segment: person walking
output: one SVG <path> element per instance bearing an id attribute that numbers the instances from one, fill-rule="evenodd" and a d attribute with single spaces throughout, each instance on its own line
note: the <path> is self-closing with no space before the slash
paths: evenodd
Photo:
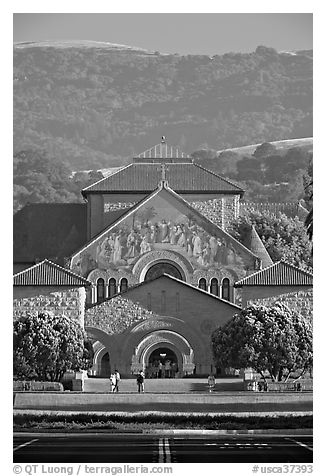
<path id="1" fill-rule="evenodd" d="M 143 371 L 141 371 L 137 376 L 138 393 L 144 393 L 144 385 L 145 375 Z"/>
<path id="2" fill-rule="evenodd" d="M 115 391 L 116 383 L 116 377 L 115 373 L 111 373 L 110 379 L 111 385 L 111 392 L 113 393 Z"/>
<path id="3" fill-rule="evenodd" d="M 215 378 L 213 374 L 211 374 L 208 376 L 208 380 L 209 392 L 211 393 L 213 390 L 215 386 Z"/>
<path id="4" fill-rule="evenodd" d="M 163 366 L 162 362 L 160 361 L 159 360 L 158 371 L 158 378 L 162 378 Z"/>
<path id="5" fill-rule="evenodd" d="M 165 363 L 165 378 L 170 378 L 171 376 L 171 361 L 169 360 L 168 359 Z"/>
<path id="6" fill-rule="evenodd" d="M 117 394 L 119 391 L 119 383 L 121 379 L 120 374 L 116 368 L 114 374 L 115 376 L 116 382 L 115 384 L 115 388 L 114 390 Z"/>

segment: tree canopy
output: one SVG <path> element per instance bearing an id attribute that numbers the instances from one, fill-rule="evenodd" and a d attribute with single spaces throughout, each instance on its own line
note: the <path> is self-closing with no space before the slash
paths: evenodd
<path id="1" fill-rule="evenodd" d="M 253 154 L 253 156 L 257 158 L 261 158 L 269 156 L 274 154 L 277 150 L 277 148 L 272 144 L 268 142 L 264 142 L 256 148 Z"/>
<path id="2" fill-rule="evenodd" d="M 50 151 L 52 155 L 69 163 L 73 170 L 112 167 L 115 161 L 138 154 L 157 142 L 152 137 L 160 137 L 162 133 L 168 137 L 169 143 L 186 147 L 185 152 L 189 153 L 204 142 L 212 149 L 218 150 L 269 141 L 312 136 L 312 117 L 313 67 L 312 52 L 299 52 L 295 55 L 286 55 L 261 46 L 251 53 L 231 53 L 210 57 L 206 55 L 182 55 L 151 53 L 133 50 L 86 47 L 82 44 L 67 48 L 31 44 L 14 48 L 14 151 L 23 150 L 28 145 L 34 148 L 39 147 Z"/>
<path id="3" fill-rule="evenodd" d="M 282 213 L 273 214 L 267 212 L 249 211 L 241 216 L 233 223 L 230 232 L 237 240 L 244 244 L 253 225 L 274 262 L 284 259 L 288 262 L 303 269 L 308 269 L 312 268 L 312 245 L 308 237 L 304 223 L 297 218 L 290 218 Z"/>
<path id="4" fill-rule="evenodd" d="M 80 193 L 81 189 L 103 178 L 103 174 L 98 171 L 83 172 L 73 175 L 67 166 L 62 162 L 50 157 L 45 150 L 28 148 L 14 154 L 13 160 L 14 170 L 14 213 L 28 203 L 47 203 L 82 202 L 82 197 Z"/>
<path id="5" fill-rule="evenodd" d="M 14 375 L 19 378 L 46 381 L 59 381 L 67 370 L 77 370 L 90 368 L 92 359 L 92 349 L 87 341 L 85 332 L 77 322 L 64 316 L 57 316 L 50 313 L 39 313 L 38 315 L 30 314 L 17 319 L 14 323 L 13 361 L 14 365 Z"/>
<path id="6" fill-rule="evenodd" d="M 292 372 L 300 370 L 305 371 L 312 366 L 312 322 L 298 313 L 289 309 L 286 305 L 277 302 L 272 308 L 258 305 L 251 305 L 244 309 L 223 326 L 215 330 L 212 335 L 212 349 L 216 365 L 220 367 L 246 368 L 251 367 L 265 378 L 264 372 L 268 371 L 273 381 L 287 380 Z"/>

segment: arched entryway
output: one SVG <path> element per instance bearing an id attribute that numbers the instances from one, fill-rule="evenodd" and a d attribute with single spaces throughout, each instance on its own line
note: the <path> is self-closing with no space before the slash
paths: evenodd
<path id="1" fill-rule="evenodd" d="M 195 368 L 194 361 L 194 353 L 191 346 L 185 337 L 178 333 L 170 330 L 164 330 L 162 329 L 151 333 L 144 336 L 135 348 L 134 356 L 133 354 L 132 358 L 131 373 L 134 374 L 142 370 L 148 371 L 149 363 L 159 356 L 161 361 L 166 361 L 168 355 L 170 357 L 170 361 L 176 362 L 177 369 L 175 377 L 181 377 L 192 374 Z"/>
<path id="2" fill-rule="evenodd" d="M 183 279 L 182 275 L 178 268 L 171 263 L 167 262 L 159 262 L 150 267 L 147 272 L 145 276 L 145 281 L 151 280 L 156 278 L 166 273 L 181 280 Z"/>
<path id="3" fill-rule="evenodd" d="M 176 354 L 171 348 L 167 347 L 158 347 L 149 354 L 146 369 L 147 378 L 175 378 L 178 374 L 178 359 Z"/>
<path id="4" fill-rule="evenodd" d="M 111 374 L 111 368 L 110 357 L 108 352 L 106 352 L 102 357 L 100 363 L 100 371 L 99 373 L 101 377 L 109 377 Z"/>

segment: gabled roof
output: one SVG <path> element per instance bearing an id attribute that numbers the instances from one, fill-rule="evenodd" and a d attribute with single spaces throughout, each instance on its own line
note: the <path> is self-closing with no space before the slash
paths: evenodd
<path id="1" fill-rule="evenodd" d="M 252 251 L 255 255 L 261 259 L 262 268 L 265 268 L 273 264 L 273 262 L 254 226 L 253 224 L 248 234 L 247 238 L 244 243 L 245 246 Z"/>
<path id="2" fill-rule="evenodd" d="M 80 276 L 46 259 L 45 260 L 25 270 L 18 273 L 13 276 L 13 285 L 16 286 L 85 286 L 91 285 L 91 282 Z"/>
<path id="3" fill-rule="evenodd" d="M 313 276 L 311 273 L 302 270 L 284 261 L 279 261 L 269 267 L 254 273 L 240 280 L 234 284 L 234 287 L 251 286 L 313 286 Z"/>
<path id="4" fill-rule="evenodd" d="M 164 189 L 178 201 L 182 203 L 189 211 L 192 215 L 201 217 L 199 218 L 206 223 L 208 227 L 217 229 L 223 235 L 228 238 L 231 242 L 245 253 L 254 259 L 258 258 L 255 254 L 231 235 L 200 213 L 197 209 L 193 208 L 190 204 L 177 193 L 169 187 L 165 181 L 161 181 L 158 187 L 153 192 L 130 208 L 126 210 L 124 214 L 113 223 L 107 227 L 94 237 L 87 243 L 79 249 L 74 252 L 71 256 L 73 258 L 81 252 L 85 250 L 97 240 L 106 235 L 110 230 L 123 222 L 126 218 L 134 213 L 148 202 L 162 190 Z"/>
<path id="5" fill-rule="evenodd" d="M 230 193 L 243 195 L 244 190 L 227 180 L 195 163 L 177 162 L 166 164 L 165 169 L 166 179 L 172 189 L 179 193 L 191 193 L 195 192 L 202 193 Z M 82 190 L 82 194 L 85 196 L 90 193 L 136 192 L 141 193 L 149 193 L 156 189 L 158 184 L 162 178 L 162 168 L 159 162 L 154 163 L 132 163 Z"/>
<path id="6" fill-rule="evenodd" d="M 206 295 L 207 297 L 228 305 L 240 311 L 241 307 L 233 303 L 223 299 L 197 287 L 175 277 L 170 276 L 169 274 L 163 273 L 163 274 L 152 279 L 141 282 L 132 286 L 128 287 L 128 289 L 113 296 L 109 298 L 105 299 L 105 301 L 109 301 L 111 299 L 118 296 L 127 294 L 130 291 L 137 288 L 146 286 L 150 285 L 153 281 L 159 280 L 163 278 L 166 279 L 171 280 L 197 292 Z M 88 307 L 93 307 L 99 304 L 95 303 Z"/>

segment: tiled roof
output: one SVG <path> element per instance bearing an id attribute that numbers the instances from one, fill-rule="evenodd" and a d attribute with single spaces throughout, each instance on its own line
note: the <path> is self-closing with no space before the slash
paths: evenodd
<path id="1" fill-rule="evenodd" d="M 195 163 L 178 162 L 166 164 L 165 169 L 166 179 L 170 187 L 177 192 L 205 192 L 243 194 L 243 190 L 227 180 Z M 141 192 L 148 193 L 156 189 L 162 178 L 162 167 L 160 163 L 132 163 L 112 174 L 91 185 L 83 190 L 81 194 L 86 195 L 91 192 Z"/>
<path id="2" fill-rule="evenodd" d="M 250 275 L 235 283 L 233 287 L 252 286 L 313 286 L 313 275 L 306 271 L 304 271 L 284 261 L 279 261 L 271 266 Z"/>
<path id="3" fill-rule="evenodd" d="M 13 218 L 13 225 L 14 247 L 13 254 L 15 263 L 23 262 L 30 263 L 34 263 L 47 258 L 60 264 L 64 264 L 64 257 L 70 256 L 74 251 L 87 241 L 87 211 L 85 203 L 50 203 L 48 204 L 37 203 L 33 204 L 29 204 L 15 214 Z"/>
<path id="4" fill-rule="evenodd" d="M 165 141 L 163 141 L 140 154 L 135 158 L 150 159 L 164 158 L 169 159 L 188 158 L 191 160 L 191 156 L 183 152 L 179 149 L 173 146 L 169 146 Z"/>
<path id="5" fill-rule="evenodd" d="M 13 276 L 13 285 L 16 286 L 84 286 L 92 284 L 84 278 L 54 263 L 45 259 L 45 260 Z"/>
<path id="6" fill-rule="evenodd" d="M 273 264 L 273 262 L 271 258 L 259 236 L 254 226 L 252 226 L 250 231 L 248 234 L 247 239 L 244 243 L 245 246 L 252 251 L 255 255 L 261 259 L 262 267 L 263 268 L 265 268 Z"/>

